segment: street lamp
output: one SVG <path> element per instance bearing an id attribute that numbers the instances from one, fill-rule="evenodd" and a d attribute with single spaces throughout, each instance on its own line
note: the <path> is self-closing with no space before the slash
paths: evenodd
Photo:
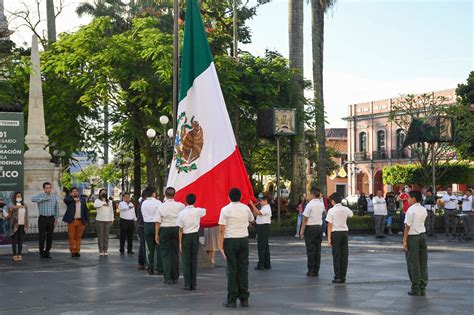
<path id="1" fill-rule="evenodd" d="M 163 130 L 162 147 L 163 153 L 164 169 L 163 180 L 164 186 L 166 186 L 167 178 L 168 165 L 167 158 L 167 136 L 171 138 L 173 137 L 174 133 L 173 129 L 166 130 L 166 127 L 169 122 L 169 118 L 164 115 L 159 118 L 159 123 L 163 126 Z M 148 138 L 152 141 L 156 136 L 157 135 L 156 130 L 155 130 L 151 128 L 147 130 L 146 134 Z"/>
<path id="2" fill-rule="evenodd" d="M 119 158 L 120 156 L 120 161 L 119 163 L 121 167 L 121 190 L 123 194 L 125 191 L 125 177 L 129 178 L 128 177 L 128 168 L 131 164 L 133 160 L 130 157 L 126 156 L 126 152 L 124 150 L 120 150 L 118 153 Z M 127 169 L 127 173 L 125 176 L 125 167 Z"/>

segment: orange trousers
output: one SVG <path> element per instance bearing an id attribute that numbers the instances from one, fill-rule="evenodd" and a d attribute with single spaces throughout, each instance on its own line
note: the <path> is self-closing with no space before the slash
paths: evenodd
<path id="1" fill-rule="evenodd" d="M 81 239 L 85 229 L 85 225 L 83 224 L 81 220 L 75 220 L 70 223 L 68 223 L 68 239 L 70 248 L 70 252 L 73 254 L 80 253 Z"/>

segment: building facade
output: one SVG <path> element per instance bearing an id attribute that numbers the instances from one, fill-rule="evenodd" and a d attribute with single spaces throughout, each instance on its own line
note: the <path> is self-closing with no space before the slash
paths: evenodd
<path id="1" fill-rule="evenodd" d="M 348 145 L 347 149 L 348 155 L 348 194 L 353 195 L 362 192 L 367 194 L 374 193 L 379 190 L 386 192 L 393 188 L 383 184 L 382 177 L 382 173 L 383 167 L 398 164 L 413 164 L 416 160 L 408 148 L 402 150 L 402 146 L 405 139 L 405 131 L 399 127 L 396 123 L 389 121 L 389 115 L 392 110 L 392 106 L 401 98 L 394 98 L 349 105 L 348 108 L 348 117 L 343 119 L 347 122 L 348 138 Z M 433 92 L 435 97 L 441 96 L 446 98 L 445 105 L 450 105 L 455 104 L 456 97 L 454 88 L 440 91 Z"/>

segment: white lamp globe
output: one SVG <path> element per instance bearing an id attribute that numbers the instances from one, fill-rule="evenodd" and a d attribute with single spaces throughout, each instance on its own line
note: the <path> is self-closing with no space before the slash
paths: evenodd
<path id="1" fill-rule="evenodd" d="M 165 125 L 168 124 L 169 120 L 170 119 L 166 116 L 164 115 L 162 116 L 161 116 L 159 120 L 161 125 Z"/>
<path id="2" fill-rule="evenodd" d="M 147 137 L 151 139 L 155 137 L 156 135 L 156 131 L 154 129 L 150 128 L 151 129 L 148 129 L 146 133 Z"/>
<path id="3" fill-rule="evenodd" d="M 169 129 L 167 132 L 168 137 L 173 138 L 174 134 L 174 130 L 173 129 Z"/>

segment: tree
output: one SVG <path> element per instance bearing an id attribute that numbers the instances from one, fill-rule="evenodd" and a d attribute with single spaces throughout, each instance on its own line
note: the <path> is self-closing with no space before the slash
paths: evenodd
<path id="1" fill-rule="evenodd" d="M 466 84 L 459 84 L 456 90 L 456 94 L 458 98 L 457 105 L 451 108 L 449 113 L 455 117 L 455 141 L 454 145 L 457 149 L 460 158 L 470 160 L 474 160 L 474 85 L 474 71 L 471 71 L 467 79 Z"/>
<path id="2" fill-rule="evenodd" d="M 304 4 L 302 0 L 290 0 L 288 6 L 288 11 L 289 25 L 288 29 L 289 43 L 289 63 L 291 68 L 296 70 L 294 80 L 297 87 L 296 92 L 301 94 L 296 98 L 300 101 L 293 100 L 297 109 L 297 115 L 298 119 L 297 126 L 297 135 L 292 138 L 291 147 L 292 176 L 291 177 L 291 196 L 290 200 L 295 206 L 298 201 L 298 197 L 306 191 L 305 142 L 305 114 L 303 96 L 304 87 L 303 84 L 303 54 L 304 42 L 303 25 L 304 13 L 303 8 Z"/>
<path id="3" fill-rule="evenodd" d="M 436 96 L 433 92 L 428 94 L 414 95 L 411 94 L 400 98 L 393 102 L 391 111 L 389 115 L 389 121 L 395 123 L 399 128 L 403 130 L 406 134 L 413 120 L 424 117 L 439 117 L 448 115 L 450 105 L 445 97 L 441 96 Z M 443 142 L 432 143 L 424 142 L 420 142 L 409 146 L 412 154 L 421 166 L 423 171 L 422 179 L 423 185 L 428 186 L 432 181 L 433 149 L 434 151 L 434 164 L 443 166 L 448 163 L 456 157 L 455 151 L 451 143 Z M 436 179 L 442 178 L 443 174 L 441 173 L 436 173 Z"/>
<path id="4" fill-rule="evenodd" d="M 312 14 L 312 42 L 313 64 L 313 76 L 314 98 L 316 129 L 315 127 L 316 138 L 318 145 L 318 170 L 317 174 L 319 186 L 324 195 L 327 195 L 327 189 L 326 174 L 328 158 L 326 154 L 325 133 L 325 114 L 323 92 L 323 66 L 324 44 L 324 14 L 335 4 L 335 0 L 311 0 Z"/>

